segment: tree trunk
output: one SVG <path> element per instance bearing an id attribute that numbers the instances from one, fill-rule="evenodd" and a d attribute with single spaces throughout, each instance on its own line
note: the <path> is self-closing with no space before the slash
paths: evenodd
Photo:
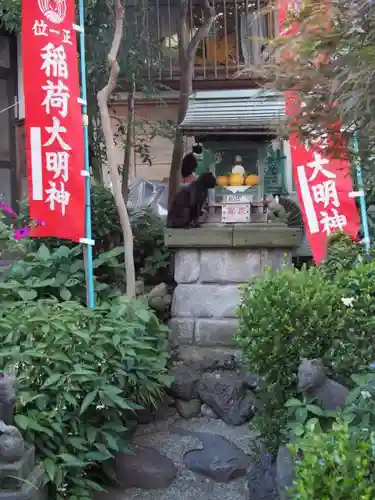
<path id="1" fill-rule="evenodd" d="M 122 38 L 123 30 L 124 8 L 122 7 L 121 0 L 114 0 L 115 8 L 115 30 L 111 48 L 108 58 L 110 69 L 110 76 L 107 84 L 103 89 L 98 92 L 98 101 L 101 118 L 101 124 L 103 132 L 107 154 L 107 161 L 111 177 L 113 193 L 123 233 L 126 280 L 126 292 L 129 297 L 133 297 L 136 295 L 135 282 L 135 274 L 133 250 L 133 236 L 126 204 L 122 196 L 121 179 L 118 169 L 116 158 L 114 135 L 112 129 L 108 106 L 108 101 L 116 86 L 119 72 L 119 66 L 117 60 L 118 53 Z"/>
<path id="2" fill-rule="evenodd" d="M 135 111 L 135 75 L 133 75 L 133 78 L 131 91 L 128 96 L 128 113 L 127 128 L 125 148 L 124 155 L 124 159 L 122 173 L 122 191 L 123 199 L 127 205 L 129 190 L 128 186 L 129 182 L 129 178 L 134 181 L 134 176 L 130 176 L 131 162 L 131 154 L 133 146 L 134 133 Z"/>
<path id="3" fill-rule="evenodd" d="M 177 120 L 179 126 L 185 117 L 190 96 L 192 92 L 194 67 L 196 52 L 199 45 L 209 33 L 214 19 L 215 12 L 209 0 L 202 0 L 202 4 L 204 13 L 204 18 L 202 24 L 189 42 L 187 38 L 186 26 L 188 14 L 188 0 L 180 0 L 180 13 L 178 21 L 179 56 L 180 78 L 180 96 Z M 181 176 L 180 169 L 184 151 L 183 138 L 183 134 L 177 128 L 176 132 L 173 150 L 169 181 L 169 193 L 168 198 L 169 206 L 177 191 L 181 182 Z"/>

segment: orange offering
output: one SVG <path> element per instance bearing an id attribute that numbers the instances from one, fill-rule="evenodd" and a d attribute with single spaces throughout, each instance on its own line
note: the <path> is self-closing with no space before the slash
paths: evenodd
<path id="1" fill-rule="evenodd" d="M 220 186 L 227 186 L 229 182 L 229 180 L 227 176 L 218 176 L 217 179 L 217 185 Z"/>
<path id="2" fill-rule="evenodd" d="M 248 175 L 246 178 L 245 183 L 247 186 L 251 186 L 258 185 L 259 183 L 259 176 L 255 175 Z"/>
<path id="3" fill-rule="evenodd" d="M 235 174 L 231 174 L 229 178 L 229 184 L 232 186 L 240 186 L 244 184 L 244 179 L 243 175 L 234 173 Z"/>

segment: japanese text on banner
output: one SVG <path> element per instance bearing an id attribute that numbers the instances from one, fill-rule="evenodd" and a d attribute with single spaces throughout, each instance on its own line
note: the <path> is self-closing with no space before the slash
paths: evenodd
<path id="1" fill-rule="evenodd" d="M 22 5 L 23 13 L 23 22 L 22 26 L 23 40 L 25 111 L 30 208 L 30 216 L 45 221 L 44 225 L 33 230 L 32 236 L 37 237 L 52 236 L 78 241 L 84 237 L 84 209 L 85 201 L 84 180 L 81 174 L 83 167 L 84 157 L 82 112 L 79 100 L 80 95 L 76 37 L 73 29 L 75 17 L 75 0 L 61 0 L 55 8 L 51 3 L 38 0 L 24 0 Z"/>
<path id="2" fill-rule="evenodd" d="M 292 134 L 289 138 L 291 150 L 291 162 L 306 233 L 312 252 L 315 263 L 319 264 L 326 256 L 328 236 L 333 232 L 339 230 L 345 231 L 350 237 L 356 238 L 360 227 L 359 216 L 354 200 L 350 197 L 353 187 L 350 175 L 350 166 L 348 160 L 344 157 L 334 158 L 327 156 L 326 150 L 328 145 L 328 137 L 321 137 L 310 147 L 301 143 L 296 134 Z M 280 36 L 292 36 L 299 32 L 299 27 L 295 24 L 285 27 L 288 9 L 299 8 L 299 2 L 294 2 L 290 0 L 279 0 L 278 11 L 279 28 Z M 293 92 L 286 92 L 286 115 L 290 119 L 296 115 L 296 107 L 304 106 Z M 336 138 L 339 130 L 335 124 L 332 129 Z M 287 52 L 286 57 L 290 57 L 293 55 Z M 345 148 L 343 141 L 340 147 Z"/>

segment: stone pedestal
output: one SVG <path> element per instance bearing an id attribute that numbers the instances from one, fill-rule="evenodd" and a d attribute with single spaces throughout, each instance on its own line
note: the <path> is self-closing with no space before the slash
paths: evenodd
<path id="1" fill-rule="evenodd" d="M 177 344 L 192 344 L 209 347 L 231 346 L 234 333 L 237 327 L 236 310 L 240 303 L 241 294 L 239 285 L 263 273 L 266 266 L 281 268 L 283 263 L 290 264 L 292 249 L 299 244 L 301 236 L 299 231 L 280 224 L 253 224 L 224 225 L 206 224 L 199 228 L 186 230 L 168 229 L 165 237 L 166 245 L 175 251 L 175 280 L 178 285 L 174 293 L 172 305 L 172 318 L 170 322 L 171 340 Z"/>
<path id="2" fill-rule="evenodd" d="M 31 445 L 26 445 L 25 453 L 20 460 L 12 463 L 4 464 L 0 464 L 0 500 L 47 500 L 47 492 L 44 486 L 44 472 L 41 466 L 36 463 L 35 456 L 35 448 Z"/>

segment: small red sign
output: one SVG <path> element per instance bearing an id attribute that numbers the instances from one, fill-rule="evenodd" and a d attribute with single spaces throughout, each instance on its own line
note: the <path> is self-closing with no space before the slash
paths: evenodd
<path id="1" fill-rule="evenodd" d="M 22 0 L 22 42 L 25 114 L 26 145 L 30 211 L 30 218 L 44 222 L 31 230 L 31 237 L 58 237 L 78 242 L 84 237 L 85 207 L 85 196 L 84 177 L 80 174 L 84 167 L 84 146 L 82 106 L 79 101 L 80 95 L 76 33 L 74 29 L 75 17 L 75 0 Z"/>

